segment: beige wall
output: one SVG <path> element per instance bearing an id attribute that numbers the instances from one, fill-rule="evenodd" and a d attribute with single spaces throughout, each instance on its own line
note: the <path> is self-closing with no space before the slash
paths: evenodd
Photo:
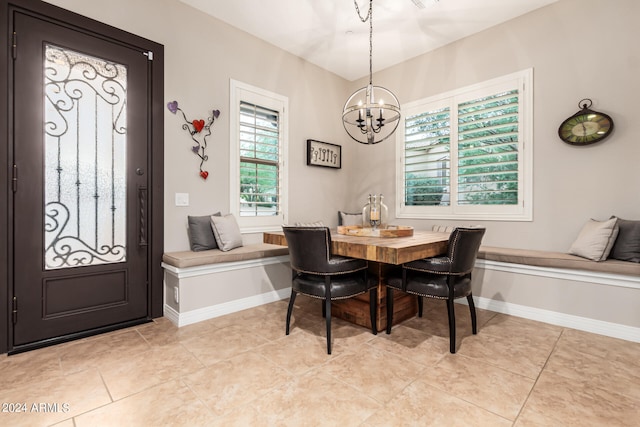
<path id="1" fill-rule="evenodd" d="M 640 40 L 640 29 L 634 19 L 640 15 L 640 3 L 635 0 L 561 0 L 556 3 L 373 75 L 374 83 L 392 89 L 403 103 L 527 68 L 534 68 L 534 222 L 484 222 L 488 229 L 484 243 L 490 245 L 566 251 L 587 218 L 605 219 L 614 214 L 628 219 L 640 219 L 640 176 L 637 172 L 640 155 L 640 145 L 633 122 L 640 86 L 640 49 L 635 41 Z M 177 99 L 187 114 L 194 118 L 215 107 L 223 113 L 214 126 L 206 168 L 211 173 L 205 183 L 197 176 L 198 164 L 178 118 L 165 110 L 165 251 L 187 249 L 186 216 L 229 210 L 228 180 L 229 136 L 229 78 L 233 78 L 290 97 L 290 221 L 311 221 L 320 219 L 335 226 L 337 209 L 360 210 L 368 193 L 384 193 L 392 214 L 395 195 L 394 140 L 368 147 L 350 141 L 339 121 L 344 100 L 352 91 L 364 84 L 363 80 L 351 83 L 173 0 L 112 0 L 108 3 L 82 0 L 49 0 L 52 3 L 153 40 L 165 45 L 165 102 Z M 578 100 L 591 97 L 595 108 L 612 115 L 617 129 L 605 142 L 586 147 L 573 147 L 559 141 L 556 131 L 561 121 L 578 110 Z M 305 166 L 305 145 L 307 137 L 343 145 L 343 170 L 335 170 Z M 189 192 L 191 207 L 179 208 L 174 206 L 174 193 Z M 436 222 L 425 220 L 404 220 L 400 222 L 424 228 Z"/>
<path id="2" fill-rule="evenodd" d="M 203 167 L 210 172 L 206 182 L 198 176 L 199 159 L 190 151 L 190 139 L 181 128 L 182 120 L 165 109 L 165 251 L 187 250 L 186 215 L 205 215 L 216 211 L 229 212 L 229 80 L 234 79 L 289 97 L 290 221 L 310 221 L 321 219 L 337 223 L 335 207 L 349 199 L 349 188 L 342 183 L 348 182 L 349 167 L 339 170 L 306 166 L 306 139 L 314 139 L 344 145 L 345 137 L 341 122 L 341 112 L 349 83 L 337 76 L 174 0 L 112 0 L 105 2 L 78 0 L 50 0 L 51 3 L 163 44 L 165 48 L 165 103 L 176 99 L 189 118 L 204 118 L 208 110 L 219 109 L 222 115 L 213 125 L 208 147 L 209 160 Z M 190 193 L 190 207 L 175 207 L 175 192 Z M 350 147 L 344 147 L 343 158 L 351 156 Z M 248 242 L 262 238 L 254 235 L 244 237 Z"/>
<path id="3" fill-rule="evenodd" d="M 636 0 L 561 0 L 556 3 L 376 74 L 373 83 L 393 89 L 401 104 L 528 68 L 534 68 L 534 147 L 533 222 L 485 222 L 487 229 L 483 244 L 498 246 L 567 251 L 584 223 L 589 218 L 606 219 L 613 215 L 628 219 L 640 219 L 640 140 L 634 123 L 640 91 L 640 27 L 637 22 L 640 12 L 640 3 Z M 576 147 L 565 144 L 557 136 L 558 125 L 567 117 L 578 111 L 578 102 L 583 98 L 592 98 L 594 108 L 611 115 L 615 123 L 614 133 L 601 143 L 585 147 Z M 395 199 L 394 144 L 384 142 L 375 147 L 359 146 L 358 157 L 369 156 L 370 171 L 362 170 L 355 182 L 353 194 L 361 199 L 369 192 L 383 192 L 390 201 Z M 403 220 L 397 222 L 423 228 L 446 221 Z M 362 80 L 352 84 L 352 90 L 365 84 Z"/>

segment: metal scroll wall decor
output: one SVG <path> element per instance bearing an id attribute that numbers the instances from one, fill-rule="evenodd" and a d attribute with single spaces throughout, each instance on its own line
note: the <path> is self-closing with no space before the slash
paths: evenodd
<path id="1" fill-rule="evenodd" d="M 182 129 L 188 132 L 195 145 L 191 147 L 192 152 L 200 158 L 199 174 L 203 180 L 207 179 L 209 172 L 203 169 L 204 162 L 208 160 L 208 156 L 205 151 L 207 147 L 207 139 L 211 134 L 211 127 L 220 114 L 220 110 L 212 110 L 212 115 L 208 117 L 206 123 L 204 119 L 188 120 L 185 114 L 181 108 L 179 108 L 177 101 L 172 101 L 167 103 L 167 107 L 171 113 L 176 114 L 177 111 L 180 111 L 185 122 L 182 126 Z"/>
<path id="2" fill-rule="evenodd" d="M 126 66 L 53 45 L 46 44 L 43 61 L 44 73 L 45 131 L 44 186 L 44 251 L 45 269 L 49 270 L 126 261 L 126 207 L 127 95 L 127 70 Z"/>

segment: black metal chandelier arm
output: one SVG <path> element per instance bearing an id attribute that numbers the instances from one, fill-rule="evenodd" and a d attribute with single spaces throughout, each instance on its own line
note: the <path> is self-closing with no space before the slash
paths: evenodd
<path id="1" fill-rule="evenodd" d="M 361 134 L 366 134 L 370 131 L 371 131 L 377 134 L 378 133 L 379 133 L 381 129 L 379 128 L 372 128 L 374 127 L 369 128 L 361 127 L 360 130 Z"/>
<path id="2" fill-rule="evenodd" d="M 382 129 L 382 127 L 383 125 L 376 127 L 371 126 L 371 127 L 367 129 L 364 125 L 359 125 L 360 131 L 363 135 L 364 134 L 368 133 L 369 129 L 375 133 L 379 133 Z"/>

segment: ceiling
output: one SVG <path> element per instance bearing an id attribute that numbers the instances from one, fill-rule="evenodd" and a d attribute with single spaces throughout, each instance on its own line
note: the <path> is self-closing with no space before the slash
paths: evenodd
<path id="1" fill-rule="evenodd" d="M 350 81 L 366 76 L 369 72 L 369 22 L 363 23 L 358 16 L 353 0 L 180 0 L 180 1 L 336 74 Z M 559 0 L 375 0 L 373 4 L 373 72 L 383 69 L 552 3 Z M 364 17 L 368 10 L 368 0 L 356 0 Z"/>

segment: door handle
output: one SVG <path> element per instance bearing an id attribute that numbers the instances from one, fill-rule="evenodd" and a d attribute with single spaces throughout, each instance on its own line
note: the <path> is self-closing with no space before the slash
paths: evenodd
<path id="1" fill-rule="evenodd" d="M 139 219 L 139 240 L 138 244 L 140 247 L 144 247 L 148 246 L 147 237 L 147 220 L 146 216 L 147 212 L 147 186 L 138 186 L 138 197 Z"/>

